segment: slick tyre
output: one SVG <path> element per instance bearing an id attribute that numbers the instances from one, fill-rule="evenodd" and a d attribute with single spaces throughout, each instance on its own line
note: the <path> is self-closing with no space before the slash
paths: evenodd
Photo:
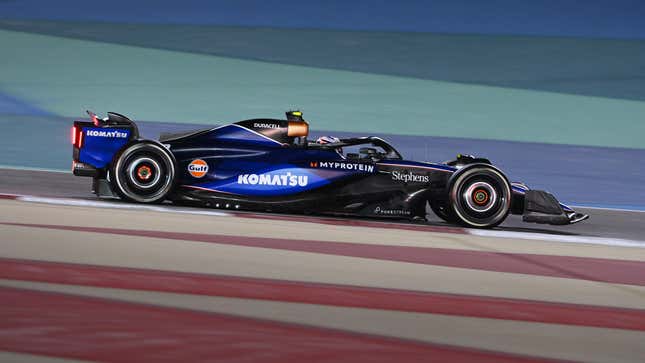
<path id="1" fill-rule="evenodd" d="M 491 228 L 500 224 L 505 220 L 511 208 L 511 186 L 504 174 L 492 166 L 481 164 L 474 164 L 461 169 L 451 177 L 449 184 L 449 201 L 448 210 L 458 223 L 467 227 L 484 228 Z"/>
<path id="2" fill-rule="evenodd" d="M 176 168 L 174 158 L 163 146 L 149 142 L 139 142 L 126 147 L 114 160 L 110 172 L 112 188 L 122 199 L 140 203 L 158 203 L 163 201 L 173 189 L 176 177 Z"/>

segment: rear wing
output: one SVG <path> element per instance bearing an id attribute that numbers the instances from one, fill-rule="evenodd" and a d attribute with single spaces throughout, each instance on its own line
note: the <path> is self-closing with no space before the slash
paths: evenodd
<path id="1" fill-rule="evenodd" d="M 88 115 L 89 115 L 93 125 L 96 127 L 125 127 L 131 129 L 133 133 L 135 138 L 139 138 L 139 133 L 137 125 L 131 120 L 127 117 L 121 114 L 114 112 L 108 112 L 106 118 L 100 119 L 96 114 L 91 111 L 87 110 Z"/>
<path id="2" fill-rule="evenodd" d="M 71 130 L 71 141 L 73 148 L 73 159 L 72 170 L 75 175 L 80 176 L 101 177 L 109 166 L 117 152 L 131 141 L 139 138 L 139 133 L 137 125 L 130 119 L 120 114 L 112 112 L 108 112 L 108 116 L 102 119 L 92 112 L 87 111 L 91 121 L 75 121 Z"/>

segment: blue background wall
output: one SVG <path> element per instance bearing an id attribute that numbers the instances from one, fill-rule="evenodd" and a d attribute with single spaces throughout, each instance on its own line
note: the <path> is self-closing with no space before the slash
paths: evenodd
<path id="1" fill-rule="evenodd" d="M 200 24 L 360 30 L 373 30 L 458 33 L 572 36 L 603 38 L 645 38 L 645 2 L 637 0 L 543 0 L 527 1 L 505 0 L 463 0 L 441 1 L 405 0 L 378 1 L 362 0 L 345 1 L 341 0 L 318 1 L 286 0 L 242 0 L 219 1 L 197 0 L 169 1 L 142 0 L 136 1 L 120 0 L 104 1 L 70 0 L 49 1 L 45 0 L 0 1 L 0 17 L 16 19 L 85 20 L 97 20 L 115 22 Z"/>

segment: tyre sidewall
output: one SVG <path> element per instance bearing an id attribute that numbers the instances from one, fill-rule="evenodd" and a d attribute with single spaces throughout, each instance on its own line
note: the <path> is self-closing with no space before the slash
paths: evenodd
<path id="1" fill-rule="evenodd" d="M 177 177 L 177 171 L 176 162 L 172 154 L 163 146 L 151 141 L 138 141 L 128 145 L 122 149 L 113 160 L 110 170 L 110 183 L 114 191 L 118 194 L 121 199 L 141 203 L 158 203 L 163 201 L 174 188 Z M 136 190 L 127 179 L 126 171 L 128 167 L 128 162 L 135 154 L 148 155 L 153 155 L 153 159 L 164 164 L 165 175 L 161 175 L 162 185 L 157 192 L 147 195 Z"/>
<path id="2" fill-rule="evenodd" d="M 498 225 L 504 221 L 510 212 L 511 206 L 512 191 L 510 183 L 502 171 L 492 166 L 484 164 L 471 164 L 459 170 L 450 178 L 448 191 L 449 195 L 449 206 L 450 214 L 461 224 L 468 227 L 483 228 L 491 228 Z M 500 200 L 498 204 L 494 206 L 494 210 L 491 216 L 483 218 L 479 218 L 474 215 L 478 214 L 472 209 L 463 206 L 464 196 L 459 194 L 463 185 L 473 179 L 476 179 L 484 175 L 486 179 L 494 180 L 497 185 L 496 191 L 498 191 Z"/>

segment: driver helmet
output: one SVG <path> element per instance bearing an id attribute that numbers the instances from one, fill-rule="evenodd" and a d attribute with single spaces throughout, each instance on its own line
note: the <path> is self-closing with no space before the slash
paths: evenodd
<path id="1" fill-rule="evenodd" d="M 323 137 L 319 137 L 316 141 L 316 143 L 321 144 L 335 143 L 340 142 L 340 139 L 332 136 L 321 136 Z"/>
<path id="2" fill-rule="evenodd" d="M 339 138 L 331 136 L 321 136 L 323 137 L 319 137 L 316 141 L 316 143 L 320 144 L 324 144 L 337 143 L 341 141 Z M 343 152 L 342 148 L 336 148 L 337 152 L 342 155 L 344 153 Z"/>

